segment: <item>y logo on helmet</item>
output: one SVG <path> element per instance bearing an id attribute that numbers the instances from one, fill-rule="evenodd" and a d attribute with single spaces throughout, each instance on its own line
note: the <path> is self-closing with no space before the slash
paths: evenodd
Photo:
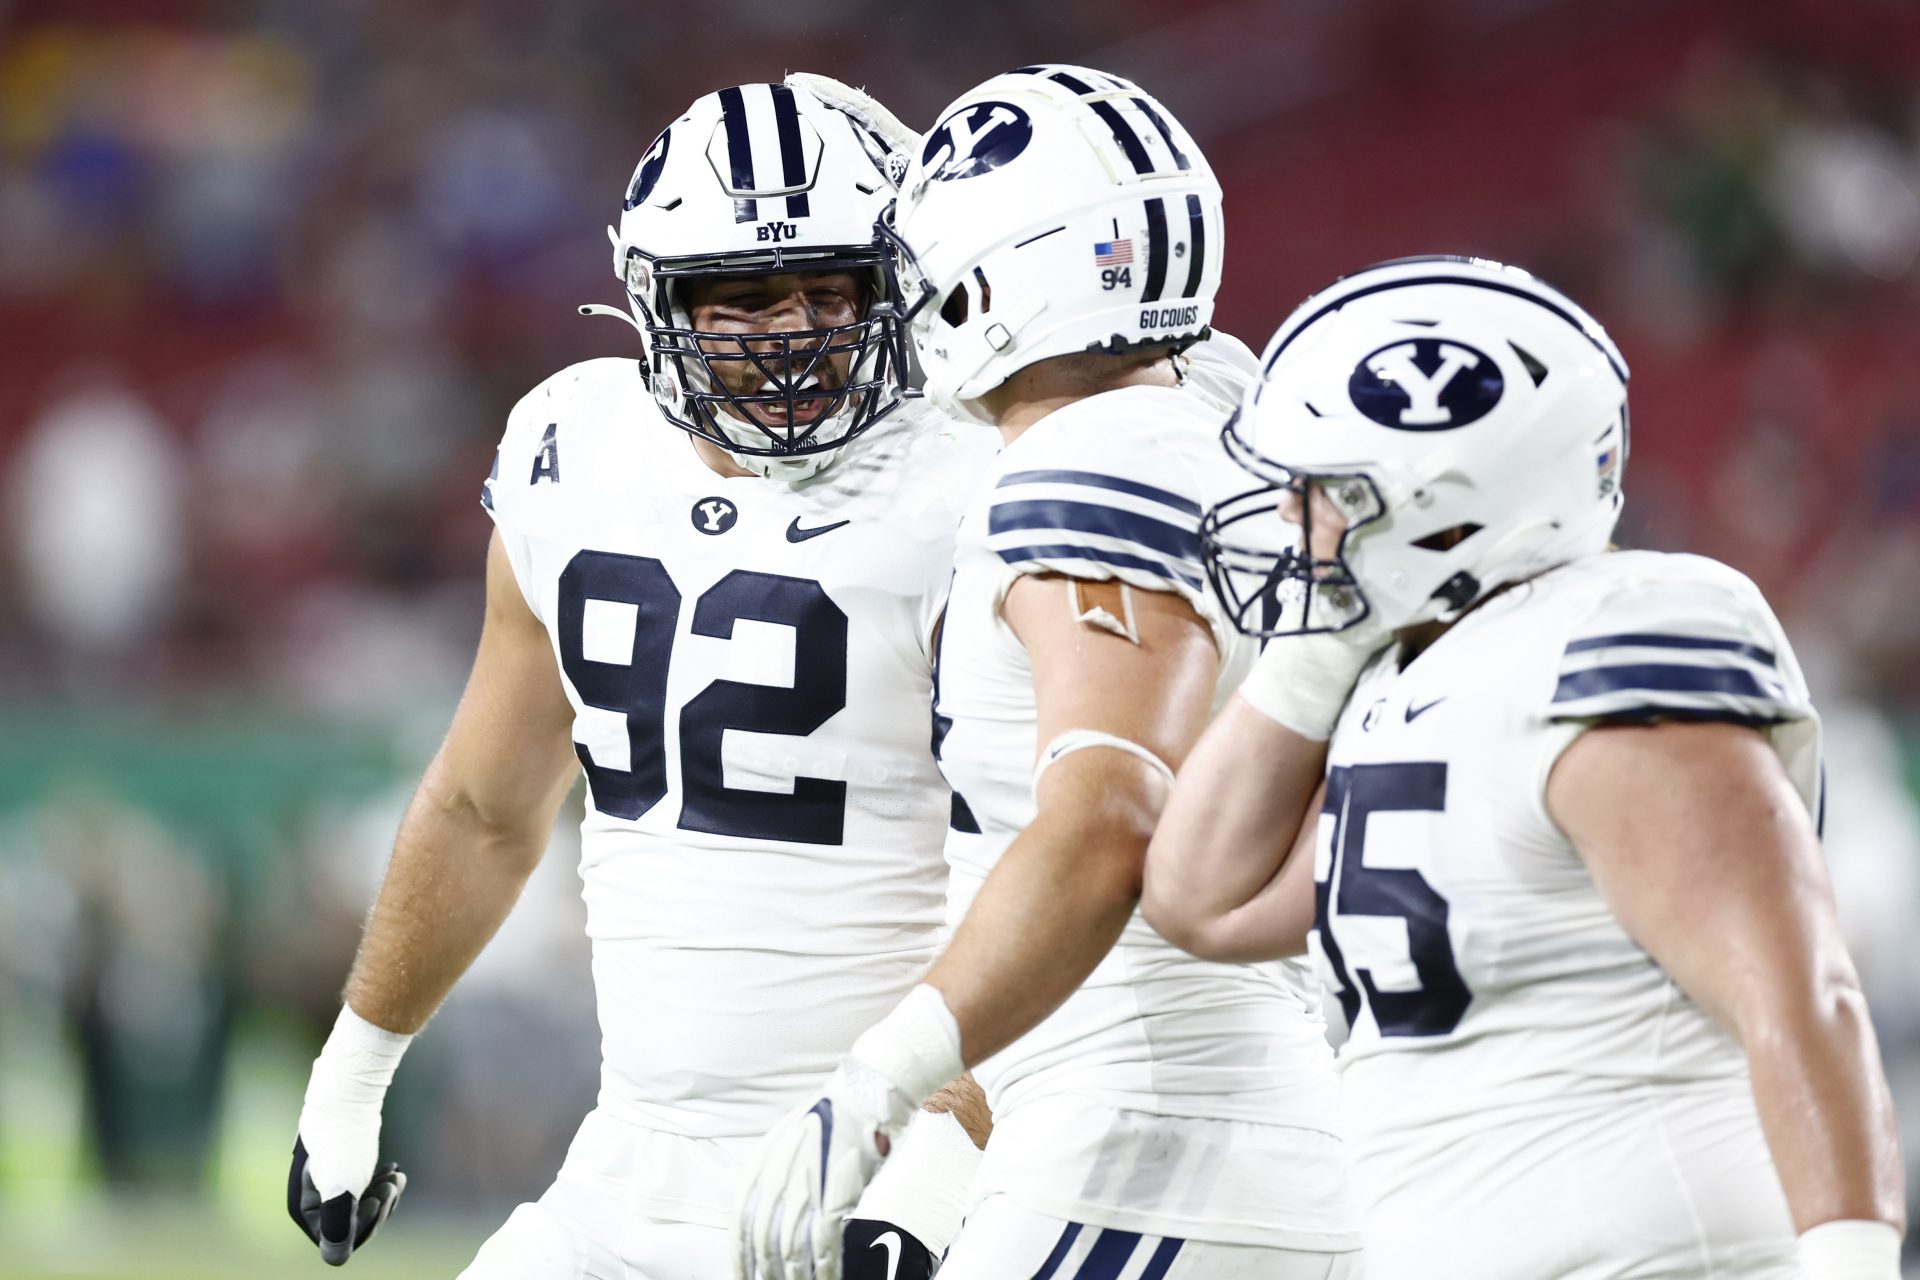
<path id="1" fill-rule="evenodd" d="M 1010 103 L 988 101 L 965 106 L 937 124 L 929 133 L 920 158 L 927 179 L 950 180 L 977 176 L 1004 165 L 1022 153 L 1032 138 L 1032 125 L 1027 112 Z"/>
<path id="2" fill-rule="evenodd" d="M 638 207 L 654 189 L 664 168 L 670 144 L 670 130 L 663 130 L 643 157 L 634 174 L 623 208 L 630 211 Z"/>
<path id="3" fill-rule="evenodd" d="M 1392 428 L 1419 431 L 1446 430 L 1465 426 L 1485 416 L 1498 404 L 1504 392 L 1504 380 L 1494 360 L 1464 343 L 1435 338 L 1416 338 L 1395 342 L 1368 355 L 1355 368 L 1349 380 L 1349 394 L 1356 408 L 1374 422 Z"/>

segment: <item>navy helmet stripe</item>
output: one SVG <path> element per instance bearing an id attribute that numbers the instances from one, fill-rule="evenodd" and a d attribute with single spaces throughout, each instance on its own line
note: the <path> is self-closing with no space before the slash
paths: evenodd
<path id="1" fill-rule="evenodd" d="M 1191 169 L 1191 160 L 1180 148 L 1166 120 L 1146 97 L 1137 97 L 1131 100 L 1147 117 L 1164 140 L 1179 170 L 1186 171 Z"/>
<path id="2" fill-rule="evenodd" d="M 1055 71 L 1049 78 L 1083 96 L 1090 96 L 1098 91 L 1084 81 L 1064 71 Z"/>
<path id="3" fill-rule="evenodd" d="M 730 186 L 736 191 L 754 190 L 756 186 L 746 109 L 741 88 L 735 86 L 722 89 L 719 94 L 730 165 Z M 757 200 L 750 198 L 735 197 L 735 217 L 737 223 L 754 220 L 757 215 Z"/>
<path id="4" fill-rule="evenodd" d="M 1061 469 L 1046 469 L 1008 473 L 997 482 L 996 489 L 1027 484 L 1074 484 L 1107 489 L 1149 499 L 1195 517 L 1201 514 L 1202 506 L 1180 494 L 1136 481 L 1095 472 Z"/>
<path id="5" fill-rule="evenodd" d="M 999 502 L 990 509 L 989 535 L 1019 530 L 1055 530 L 1121 539 L 1183 560 L 1197 562 L 1200 555 L 1198 532 L 1192 527 L 1177 525 L 1122 508 L 1067 500 L 1032 499 Z"/>
<path id="6" fill-rule="evenodd" d="M 1117 1280 L 1123 1269 L 1130 1260 L 1141 1238 L 1140 1234 L 1112 1228 L 1103 1229 L 1076 1275 L 1078 1280 Z"/>
<path id="7" fill-rule="evenodd" d="M 1621 633 L 1586 638 L 1569 643 L 1564 651 L 1568 654 L 1617 647 L 1638 647 L 1725 651 L 1735 653 L 1768 666 L 1777 666 L 1776 655 L 1768 649 L 1738 641 L 1663 633 Z"/>
<path id="8" fill-rule="evenodd" d="M 1148 233 L 1148 258 L 1145 285 L 1140 298 L 1141 303 L 1155 302 L 1162 297 L 1167 271 L 1168 247 L 1168 228 L 1164 199 L 1153 196 L 1144 202 Z"/>
<path id="9" fill-rule="evenodd" d="M 1183 296 L 1190 298 L 1199 297 L 1204 270 L 1206 239 L 1204 210 L 1199 195 L 1189 194 L 1186 198 L 1189 220 L 1190 242 L 1189 251 L 1190 257 L 1188 274 Z"/>
<path id="10" fill-rule="evenodd" d="M 784 83 L 771 86 L 777 133 L 782 159 L 783 185 L 789 187 L 803 186 L 807 181 L 805 154 L 800 132 L 798 110 L 793 90 Z M 809 198 L 806 191 L 787 196 L 786 211 L 789 217 L 809 216 Z"/>
<path id="11" fill-rule="evenodd" d="M 1456 275 L 1432 275 L 1385 282 L 1348 292 L 1322 306 L 1295 327 L 1285 340 L 1276 347 L 1266 362 L 1265 371 L 1270 372 L 1280 356 L 1304 330 L 1327 314 L 1363 297 L 1401 288 L 1432 284 L 1455 284 L 1508 294 L 1533 303 L 1547 310 L 1572 326 L 1600 352 L 1624 384 L 1628 379 L 1628 372 L 1581 319 L 1557 304 L 1526 289 L 1497 282 Z"/>
<path id="12" fill-rule="evenodd" d="M 1557 703 L 1617 693 L 1700 695 L 1727 695 L 1757 699 L 1772 699 L 1780 696 L 1779 690 L 1766 688 L 1754 673 L 1739 667 L 1706 667 L 1671 664 L 1623 664 L 1562 674 L 1552 701 Z"/>
<path id="13" fill-rule="evenodd" d="M 1108 126 L 1136 173 L 1147 174 L 1154 171 L 1153 163 L 1135 130 L 1128 124 L 1111 102 L 1097 100 L 1087 103 Z"/>
<path id="14" fill-rule="evenodd" d="M 1039 1270 L 1034 1273 L 1032 1280 L 1052 1280 L 1069 1252 L 1082 1228 L 1082 1224 L 1075 1222 L 1069 1222 Z"/>

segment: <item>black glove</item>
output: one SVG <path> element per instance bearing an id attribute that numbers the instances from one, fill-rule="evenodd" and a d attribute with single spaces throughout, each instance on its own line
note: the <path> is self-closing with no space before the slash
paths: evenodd
<path id="1" fill-rule="evenodd" d="M 940 1259 L 910 1233 L 888 1222 L 872 1219 L 848 1218 L 843 1235 L 843 1280 L 931 1280 L 939 1268 Z"/>
<path id="2" fill-rule="evenodd" d="M 303 1140 L 296 1138 L 288 1182 L 288 1211 L 293 1220 L 319 1248 L 323 1262 L 337 1267 L 346 1263 L 356 1249 L 362 1247 L 391 1213 L 408 1181 L 394 1161 L 377 1166 L 364 1194 L 357 1199 L 345 1192 L 323 1202 L 307 1167 L 308 1156 Z"/>

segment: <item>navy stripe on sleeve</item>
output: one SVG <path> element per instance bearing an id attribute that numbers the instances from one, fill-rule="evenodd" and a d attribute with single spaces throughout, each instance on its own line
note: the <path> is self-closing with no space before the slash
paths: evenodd
<path id="1" fill-rule="evenodd" d="M 1637 647 L 1724 651 L 1736 653 L 1768 666 L 1776 665 L 1776 655 L 1767 649 L 1737 641 L 1662 633 L 1622 633 L 1581 639 L 1567 645 L 1565 652 L 1569 654 L 1614 647 Z"/>
<path id="2" fill-rule="evenodd" d="M 1731 695 L 1759 699 L 1780 697 L 1778 689 L 1765 688 L 1755 674 L 1743 668 L 1648 663 L 1598 667 L 1562 674 L 1553 701 L 1557 703 L 1616 693 Z"/>
<path id="3" fill-rule="evenodd" d="M 1180 494 L 1136 481 L 1095 472 L 1064 469 L 1047 469 L 1012 472 L 1002 477 L 996 484 L 996 489 L 1026 484 L 1071 484 L 1106 489 L 1148 499 L 1195 517 L 1201 514 L 1201 506 Z"/>
<path id="4" fill-rule="evenodd" d="M 1019 530 L 1058 530 L 1121 539 L 1181 560 L 1198 561 L 1200 552 L 1197 530 L 1124 509 L 1094 503 L 1051 499 L 1002 501 L 991 508 L 989 519 L 989 535 Z"/>

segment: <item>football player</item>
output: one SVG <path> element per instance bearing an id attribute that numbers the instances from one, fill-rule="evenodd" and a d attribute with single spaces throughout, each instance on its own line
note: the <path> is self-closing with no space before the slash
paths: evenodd
<path id="1" fill-rule="evenodd" d="M 903 394 L 897 319 L 884 301 L 883 249 L 873 229 L 913 136 L 870 100 L 828 80 L 740 85 L 701 98 L 659 135 L 636 168 L 612 239 L 645 358 L 592 360 L 556 373 L 514 408 L 482 499 L 496 526 L 488 556 L 486 621 L 469 686 L 405 819 L 346 990 L 346 1006 L 311 1075 L 289 1189 L 290 1209 L 330 1263 L 343 1263 L 381 1221 L 405 1181 L 388 1165 L 375 1172 L 382 1100 L 400 1054 L 512 907 L 576 775 L 588 783 L 581 866 L 602 1035 L 602 1089 L 550 1191 L 514 1213 L 464 1274 L 470 1280 L 724 1276 L 727 1217 L 750 1144 L 827 1073 L 851 1036 L 897 1003 L 925 970 L 941 928 L 950 795 L 932 756 L 928 728 L 934 625 L 948 586 L 956 526 L 992 445 Z M 951 1113 L 915 1125 L 919 1173 L 896 1184 L 887 1221 L 865 1223 L 857 1255 L 871 1276 L 924 1277 L 954 1226 L 978 1150 Z"/>
<path id="2" fill-rule="evenodd" d="M 1204 156 L 1167 110 L 1131 82 L 1083 67 L 1035 66 L 989 80 L 948 107 L 905 176 L 894 222 L 898 294 L 935 403 L 995 428 L 1006 445 L 964 518 L 940 650 L 935 724 L 943 770 L 955 788 L 949 912 L 957 933 L 924 982 L 864 1034 L 816 1101 L 794 1111 L 765 1144 L 734 1227 L 742 1277 L 839 1276 L 837 1223 L 924 1097 L 971 1063 L 993 1106 L 996 1128 L 942 1276 L 978 1280 L 1018 1277 L 1341 1277 L 1353 1272 L 1357 1227 L 1347 1208 L 1330 1053 L 1304 968 L 1196 962 L 1158 939 L 1135 910 L 1147 841 L 1181 759 L 1252 657 L 1205 588 L 1197 553 L 1199 512 L 1245 482 L 1217 449 L 1218 423 L 1256 369 L 1244 346 L 1208 332 L 1222 264 L 1222 195 Z"/>
<path id="3" fill-rule="evenodd" d="M 1790 645 L 1760 592 L 1735 570 L 1698 556 L 1611 550 L 1628 446 L 1627 368 L 1612 340 L 1571 300 L 1520 270 L 1474 259 L 1431 258 L 1389 263 L 1344 279 L 1300 307 L 1267 348 L 1264 376 L 1223 437 L 1259 487 L 1211 510 L 1204 530 L 1210 573 L 1237 625 L 1271 639 L 1252 675 L 1190 756 L 1149 853 L 1144 910 L 1164 934 L 1198 955 L 1247 959 L 1308 950 L 1352 1027 L 1340 1058 L 1372 1280 L 1688 1277 L 1896 1280 L 1902 1223 L 1902 1170 L 1887 1085 L 1821 859 L 1820 727 Z"/>

